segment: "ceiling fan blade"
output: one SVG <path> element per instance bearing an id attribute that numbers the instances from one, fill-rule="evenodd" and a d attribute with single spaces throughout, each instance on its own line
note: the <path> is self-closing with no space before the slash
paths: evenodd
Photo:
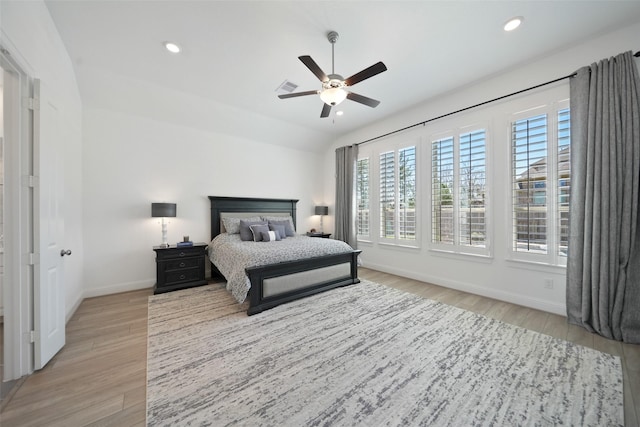
<path id="1" fill-rule="evenodd" d="M 317 95 L 319 91 L 317 90 L 313 90 L 309 91 L 294 93 L 278 95 L 279 98 L 282 99 L 297 97 L 302 96 L 313 95 Z"/>
<path id="2" fill-rule="evenodd" d="M 329 116 L 331 109 L 331 105 L 324 103 L 323 104 L 323 108 L 320 116 L 321 118 L 325 118 Z"/>
<path id="3" fill-rule="evenodd" d="M 387 70 L 386 66 L 381 62 L 379 62 L 353 75 L 345 80 L 346 86 L 352 86 L 364 80 L 374 76 Z"/>
<path id="4" fill-rule="evenodd" d="M 380 101 L 360 95 L 352 92 L 348 92 L 347 97 L 347 99 L 366 105 L 370 107 L 374 108 L 379 105 Z"/>
<path id="5" fill-rule="evenodd" d="M 316 77 L 322 82 L 329 80 L 327 76 L 317 64 L 310 56 L 306 55 L 307 56 L 300 56 L 299 58 Z"/>

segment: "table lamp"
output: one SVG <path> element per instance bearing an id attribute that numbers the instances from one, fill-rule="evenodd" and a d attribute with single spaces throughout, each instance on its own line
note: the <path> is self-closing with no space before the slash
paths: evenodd
<path id="1" fill-rule="evenodd" d="M 162 242 L 160 247 L 168 247 L 169 245 L 167 241 L 167 225 L 166 218 L 176 217 L 177 208 L 175 203 L 152 203 L 151 211 L 152 217 L 156 218 L 157 217 L 162 219 Z"/>
<path id="2" fill-rule="evenodd" d="M 323 227 L 323 216 L 328 215 L 328 206 L 315 206 L 315 213 L 316 215 L 320 215 L 320 232 L 324 234 Z"/>

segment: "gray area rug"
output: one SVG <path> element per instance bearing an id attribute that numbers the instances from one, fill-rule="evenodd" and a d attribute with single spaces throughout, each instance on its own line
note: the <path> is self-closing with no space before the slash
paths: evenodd
<path id="1" fill-rule="evenodd" d="M 602 426 L 623 425 L 623 393 L 621 365 L 619 358 L 364 280 L 359 284 L 326 292 L 249 317 L 219 284 L 153 296 L 149 300 L 147 396 L 147 424 L 153 426 L 211 425 L 216 426 L 382 426 L 415 425 L 488 426 L 557 425 Z"/>

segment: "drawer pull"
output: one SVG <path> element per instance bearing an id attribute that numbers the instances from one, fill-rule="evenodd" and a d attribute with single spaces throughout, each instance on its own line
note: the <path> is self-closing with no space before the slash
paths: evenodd
<path id="1" fill-rule="evenodd" d="M 185 267 L 186 264 L 183 262 L 182 262 L 178 265 L 181 267 Z"/>
<path id="2" fill-rule="evenodd" d="M 185 275 L 181 275 L 180 277 L 181 281 L 183 278 L 184 280 L 186 276 Z"/>
<path id="3" fill-rule="evenodd" d="M 185 256 L 185 253 L 184 252 L 180 252 L 179 256 L 181 257 Z"/>

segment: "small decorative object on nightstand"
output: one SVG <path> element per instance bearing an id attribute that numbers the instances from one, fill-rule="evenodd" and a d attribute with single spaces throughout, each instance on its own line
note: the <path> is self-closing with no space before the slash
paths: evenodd
<path id="1" fill-rule="evenodd" d="M 174 245 L 166 247 L 160 246 L 154 246 L 153 249 L 156 253 L 157 277 L 157 281 L 154 290 L 154 294 L 162 293 L 180 289 L 204 285 L 208 283 L 205 277 L 205 269 L 207 254 L 207 243 L 195 243 L 191 246 L 187 247 L 178 247 Z"/>

